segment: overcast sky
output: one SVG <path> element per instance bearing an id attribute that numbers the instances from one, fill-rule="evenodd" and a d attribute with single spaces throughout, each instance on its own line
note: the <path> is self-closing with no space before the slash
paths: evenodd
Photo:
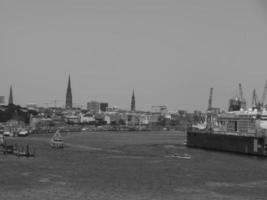
<path id="1" fill-rule="evenodd" d="M 258 97 L 262 95 L 265 82 L 267 78 L 267 7 L 265 1 L 250 0 L 183 0 L 83 0 L 57 0 L 31 0 L 0 0 L 0 95 L 6 96 L 6 103 L 8 98 L 9 86 L 13 86 L 14 103 L 24 105 L 28 103 L 36 103 L 40 105 L 54 100 L 63 101 L 57 103 L 63 105 L 65 99 L 68 75 L 71 74 L 73 102 L 84 105 L 90 100 L 105 101 L 111 105 L 129 109 L 132 90 L 135 89 L 137 109 L 148 110 L 154 105 L 167 105 L 170 110 L 185 109 L 191 111 L 196 109 L 204 111 L 207 107 L 210 86 L 214 88 L 213 105 L 223 109 L 227 108 L 229 98 L 233 97 L 237 92 L 239 82 L 243 84 L 244 95 L 250 106 L 253 87 L 258 91 Z"/>

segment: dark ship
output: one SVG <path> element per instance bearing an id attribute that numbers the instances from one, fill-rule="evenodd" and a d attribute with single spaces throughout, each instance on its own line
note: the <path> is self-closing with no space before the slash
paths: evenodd
<path id="1" fill-rule="evenodd" d="M 229 111 L 222 113 L 215 113 L 211 106 L 212 98 L 212 88 L 210 93 L 209 106 L 206 115 L 206 120 L 204 124 L 200 125 L 195 125 L 187 129 L 187 139 L 186 143 L 188 147 L 216 150 L 260 156 L 267 156 L 267 111 L 264 105 L 264 101 L 267 89 L 267 84 L 266 84 L 263 97 L 261 102 L 257 101 L 255 90 L 253 93 L 253 105 L 251 109 L 246 109 L 246 105 L 241 92 L 241 97 L 230 99 L 229 104 Z"/>

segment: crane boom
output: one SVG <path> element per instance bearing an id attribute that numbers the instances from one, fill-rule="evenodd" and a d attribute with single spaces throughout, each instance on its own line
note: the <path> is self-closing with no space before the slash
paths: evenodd
<path id="1" fill-rule="evenodd" d="M 242 109 L 246 109 L 246 100 L 244 98 L 242 87 L 241 83 L 239 83 L 239 95 L 241 103 L 241 107 Z"/>
<path id="2" fill-rule="evenodd" d="M 267 92 L 267 81 L 266 81 L 263 93 L 262 98 L 260 103 L 261 103 L 263 107 L 264 105 Z"/>
<path id="3" fill-rule="evenodd" d="M 241 83 L 239 83 L 239 95 L 242 102 L 243 99 L 243 92 Z"/>
<path id="4" fill-rule="evenodd" d="M 258 108 L 259 107 L 259 103 L 258 99 L 255 88 L 253 91 L 252 100 L 252 108 Z"/>

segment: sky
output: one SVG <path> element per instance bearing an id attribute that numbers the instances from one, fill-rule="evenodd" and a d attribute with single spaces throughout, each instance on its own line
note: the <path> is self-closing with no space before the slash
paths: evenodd
<path id="1" fill-rule="evenodd" d="M 5 96 L 7 103 L 10 84 L 13 88 L 13 96 L 15 104 L 25 105 L 29 103 L 36 103 L 41 106 L 57 100 L 57 106 L 64 105 L 68 78 L 70 74 L 72 88 L 73 102 L 77 105 L 83 105 L 92 100 L 107 102 L 112 106 L 129 109 L 133 88 L 135 92 L 137 110 L 150 110 L 152 105 L 166 105 L 170 111 L 182 110 L 205 110 L 208 105 L 209 90 L 213 86 L 213 106 L 227 109 L 229 99 L 238 93 L 238 83 L 242 84 L 245 97 L 249 106 L 252 100 L 252 90 L 256 88 L 259 98 L 262 94 L 265 82 L 267 78 L 267 3 L 263 0 L 137 0 L 30 0 L 0 0 L 0 96 Z"/>

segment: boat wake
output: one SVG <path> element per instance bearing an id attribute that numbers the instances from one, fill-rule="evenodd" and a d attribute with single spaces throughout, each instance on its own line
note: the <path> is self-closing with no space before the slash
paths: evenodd
<path id="1" fill-rule="evenodd" d="M 188 154 L 173 154 L 165 157 L 174 158 L 187 159 L 191 159 L 191 156 Z"/>

